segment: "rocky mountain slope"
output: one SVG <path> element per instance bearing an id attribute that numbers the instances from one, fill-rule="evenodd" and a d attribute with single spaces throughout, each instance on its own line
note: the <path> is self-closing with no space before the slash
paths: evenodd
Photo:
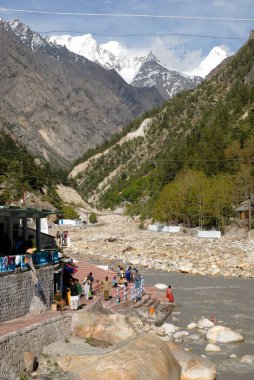
<path id="1" fill-rule="evenodd" d="M 10 22 L 0 21 L 0 53 L 1 57 L 0 66 L 1 79 L 0 94 L 2 100 L 0 106 L 0 128 L 26 147 L 34 156 L 41 157 L 58 166 L 67 166 L 88 149 L 101 143 L 117 132 L 135 117 L 163 101 L 162 97 L 155 88 L 145 89 L 139 89 L 129 85 L 113 70 L 106 70 L 101 66 L 73 53 L 62 47 L 57 47 L 49 43 L 27 26 L 15 20 Z"/>
<path id="2" fill-rule="evenodd" d="M 203 80 L 203 78 L 196 76 L 191 77 L 183 74 L 177 71 L 170 70 L 165 66 L 163 66 L 153 54 L 154 53 L 150 52 L 143 62 L 138 72 L 131 83 L 133 85 L 137 87 L 150 87 L 155 86 L 163 97 L 165 99 L 171 98 L 178 93 L 188 89 L 192 89 L 198 86 Z"/>
<path id="3" fill-rule="evenodd" d="M 227 54 L 222 48 L 218 47 L 213 48 L 209 54 L 191 74 L 184 74 L 178 71 L 172 69 L 161 63 L 158 59 L 152 52 L 142 56 L 135 56 L 125 48 L 117 41 L 111 41 L 105 44 L 99 45 L 95 39 L 90 33 L 82 36 L 60 35 L 53 35 L 47 38 L 48 41 L 57 45 L 64 46 L 69 50 L 103 66 L 108 69 L 114 69 L 123 77 L 126 82 L 138 87 L 147 87 L 156 86 L 159 91 L 165 99 L 168 99 L 181 91 L 196 87 L 208 73 L 226 58 Z"/>
<path id="4" fill-rule="evenodd" d="M 160 110 L 151 114 L 149 118 L 133 123 L 123 141 L 123 137 L 106 149 L 97 150 L 95 156 L 91 154 L 89 160 L 73 169 L 71 176 L 76 178 L 81 193 L 101 207 L 114 207 L 118 204 L 126 204 L 130 213 L 140 213 L 144 216 L 162 217 L 165 221 L 175 219 L 198 225 L 200 212 L 200 199 L 205 199 L 204 216 L 206 223 L 224 223 L 232 211 L 232 206 L 248 195 L 254 183 L 253 174 L 254 140 L 253 129 L 254 89 L 253 62 L 254 42 L 252 34 L 249 41 L 232 57 L 215 70 L 210 79 L 202 83 L 197 89 L 175 96 Z"/>

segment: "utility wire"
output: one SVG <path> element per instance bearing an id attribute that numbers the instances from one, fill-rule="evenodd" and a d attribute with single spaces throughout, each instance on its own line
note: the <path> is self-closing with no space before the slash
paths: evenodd
<path id="1" fill-rule="evenodd" d="M 28 13 L 39 14 L 67 16 L 91 17 L 128 17 L 147 18 L 170 19 L 193 20 L 200 20 L 223 21 L 235 21 L 239 22 L 244 21 L 254 21 L 254 18 L 246 18 L 224 17 L 218 17 L 196 16 L 189 16 L 167 15 L 144 14 L 122 13 L 94 13 L 72 12 L 46 11 L 31 10 L 25 9 L 21 9 L 5 8 L 1 7 L 0 10 L 2 12 L 7 12 Z"/>
<path id="2" fill-rule="evenodd" d="M 192 37 L 220 39 L 235 40 L 246 40 L 246 37 L 232 37 L 209 35 L 194 34 L 182 33 L 146 33 L 124 34 L 110 34 L 98 33 L 82 32 L 78 31 L 56 30 L 51 30 L 49 31 L 39 31 L 36 33 L 42 34 L 63 33 L 82 34 L 80 35 L 92 34 L 93 36 L 102 37 L 152 37 L 176 36 L 183 37 Z"/>

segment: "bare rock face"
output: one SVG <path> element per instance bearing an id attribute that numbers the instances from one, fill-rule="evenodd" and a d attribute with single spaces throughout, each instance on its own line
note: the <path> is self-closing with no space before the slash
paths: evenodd
<path id="1" fill-rule="evenodd" d="M 136 88 L 127 84 L 114 70 L 107 70 L 99 65 L 69 51 L 64 47 L 52 45 L 17 20 L 10 23 L 0 20 L 0 54 L 2 59 L 0 63 L 1 79 L 0 95 L 2 100 L 0 106 L 0 130 L 5 130 L 15 139 L 21 143 L 33 154 L 37 157 L 45 159 L 55 165 L 62 166 L 68 166 L 88 149 L 96 146 L 121 130 L 124 125 L 143 112 L 164 101 L 156 88 Z"/>
<path id="2" fill-rule="evenodd" d="M 172 342 L 168 342 L 168 345 L 173 355 L 180 365 L 182 370 L 181 380 L 216 380 L 216 369 L 215 365 L 208 360 L 197 355 L 191 352 L 187 352 L 178 345 Z"/>
<path id="3" fill-rule="evenodd" d="M 129 338 L 133 338 L 137 336 L 135 329 L 131 325 L 127 323 L 125 316 L 121 315 L 96 313 L 89 312 L 81 313 L 74 314 L 72 321 L 72 326 L 73 332 L 76 336 L 96 339 L 102 341 L 107 342 L 112 345 L 114 345 L 124 340 Z"/>
<path id="4" fill-rule="evenodd" d="M 25 367 L 25 369 L 27 373 L 32 373 L 34 371 L 35 363 L 35 357 L 33 353 L 29 351 L 25 351 L 23 355 Z"/>
<path id="5" fill-rule="evenodd" d="M 47 305 L 43 303 L 43 302 L 40 297 L 39 297 L 36 295 L 34 295 L 31 302 L 30 309 L 30 313 L 35 314 L 40 314 L 46 311 L 47 309 Z"/>
<path id="6" fill-rule="evenodd" d="M 181 370 L 180 366 L 174 358 L 166 344 L 159 339 L 150 335 L 144 334 L 132 339 L 126 340 L 124 344 L 105 355 L 101 355 L 65 356 L 54 359 L 62 370 L 77 374 L 81 380 L 85 379 L 104 380 L 112 379 L 117 380 L 141 380 L 145 379 L 162 380 L 181 380 Z"/>

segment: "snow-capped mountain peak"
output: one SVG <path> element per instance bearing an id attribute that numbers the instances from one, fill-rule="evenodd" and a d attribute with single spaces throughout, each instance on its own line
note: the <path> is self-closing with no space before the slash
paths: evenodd
<path id="1" fill-rule="evenodd" d="M 37 33 L 32 31 L 29 27 L 18 20 L 14 19 L 6 23 L 20 40 L 34 51 L 38 50 L 37 49 L 47 45 L 46 41 Z"/>
<path id="2" fill-rule="evenodd" d="M 99 47 L 96 41 L 91 34 L 84 34 L 86 35 L 78 36 L 65 35 L 55 36 L 57 35 L 53 36 L 47 38 L 48 41 L 56 45 L 64 46 L 70 51 L 79 55 L 84 56 L 92 61 L 97 61 L 99 52 Z"/>
<path id="3" fill-rule="evenodd" d="M 133 58 L 124 54 L 123 50 L 120 45 L 117 41 L 111 41 L 108 43 L 100 45 L 98 44 L 91 34 L 86 34 L 81 36 L 72 36 L 66 35 L 58 36 L 54 35 L 47 38 L 48 41 L 54 44 L 65 46 L 69 50 L 77 54 L 81 55 L 90 60 L 99 64 L 108 69 L 114 69 L 124 78 L 127 83 L 130 83 L 135 76 L 139 69 L 143 61 L 143 57 L 139 58 L 135 57 Z"/>
<path id="4" fill-rule="evenodd" d="M 187 73 L 192 76 L 195 75 L 200 76 L 204 78 L 207 75 L 217 66 L 226 58 L 228 57 L 228 53 L 221 47 L 217 46 L 212 49 L 208 55 L 200 64 L 197 69 L 193 70 L 194 71 Z"/>

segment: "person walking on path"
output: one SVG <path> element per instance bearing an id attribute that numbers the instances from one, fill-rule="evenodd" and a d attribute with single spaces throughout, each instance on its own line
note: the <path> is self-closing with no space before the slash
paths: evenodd
<path id="1" fill-rule="evenodd" d="M 90 280 L 89 282 L 88 278 L 86 278 L 83 283 L 84 295 L 86 300 L 89 300 L 90 295 L 91 297 L 90 288 Z"/>
<path id="2" fill-rule="evenodd" d="M 94 280 L 94 278 L 92 274 L 92 272 L 90 272 L 87 277 L 88 281 L 89 279 L 90 285 L 90 289 L 91 297 L 93 295 L 93 291 L 92 288 Z"/>
<path id="3" fill-rule="evenodd" d="M 174 302 L 174 296 L 173 294 L 171 285 L 169 285 L 166 291 L 166 296 L 171 304 L 172 303 Z"/>
<path id="4" fill-rule="evenodd" d="M 103 287 L 103 292 L 104 300 L 109 300 L 109 294 L 111 286 L 110 282 L 109 281 L 108 276 L 107 275 L 105 279 L 102 283 Z"/>
<path id="5" fill-rule="evenodd" d="M 71 286 L 70 287 L 71 296 L 70 297 L 70 304 L 71 310 L 77 310 L 78 308 L 78 297 L 79 293 L 78 292 L 78 288 L 76 283 L 72 278 L 70 281 Z"/>
<path id="6" fill-rule="evenodd" d="M 83 297 L 83 289 L 81 285 L 82 284 L 80 284 L 78 279 L 74 279 L 75 283 L 77 287 L 78 293 L 78 307 L 80 307 L 80 301 L 82 295 Z"/>
<path id="7" fill-rule="evenodd" d="M 135 272 L 134 285 L 136 289 L 139 289 L 141 285 L 141 279 L 142 279 L 141 275 L 138 271 L 137 268 Z"/>

